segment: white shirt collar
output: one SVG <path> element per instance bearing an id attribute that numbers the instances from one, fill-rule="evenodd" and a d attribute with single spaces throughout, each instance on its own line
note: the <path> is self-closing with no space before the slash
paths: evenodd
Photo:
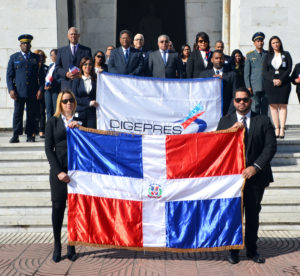
<path id="1" fill-rule="evenodd" d="M 251 109 L 247 114 L 243 115 L 242 115 L 237 112 L 236 113 L 237 117 L 237 121 L 240 122 L 242 122 L 242 119 L 245 115 L 246 117 L 247 128 L 249 129 L 250 125 L 251 111 Z"/>
<path id="2" fill-rule="evenodd" d="M 85 82 L 85 80 L 90 80 L 91 78 L 91 76 L 87 77 L 83 75 L 82 74 L 82 78 Z"/>
<path id="3" fill-rule="evenodd" d="M 128 53 L 130 53 L 130 48 L 129 46 L 126 50 L 123 46 L 121 46 L 123 50 L 123 51 L 125 55 L 125 53 L 128 49 Z"/>
<path id="4" fill-rule="evenodd" d="M 62 114 L 61 113 L 61 117 L 64 123 L 65 127 L 69 126 L 67 125 L 70 124 L 73 120 L 74 114 L 70 120 L 66 120 L 68 119 Z"/>
<path id="5" fill-rule="evenodd" d="M 75 45 L 71 43 L 70 44 L 71 49 L 74 45 L 76 48 L 77 48 L 79 44 L 78 42 L 76 45 Z"/>

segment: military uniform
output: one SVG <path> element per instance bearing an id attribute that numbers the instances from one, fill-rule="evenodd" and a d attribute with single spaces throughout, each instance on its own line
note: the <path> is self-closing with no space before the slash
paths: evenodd
<path id="1" fill-rule="evenodd" d="M 263 87 L 263 62 L 268 51 L 263 50 L 262 53 L 259 53 L 255 50 L 249 52 L 246 56 L 246 60 L 244 70 L 244 78 L 246 87 L 252 89 L 253 95 L 252 111 L 256 112 L 255 113 L 267 115 L 268 113 L 268 104 Z"/>
<path id="2" fill-rule="evenodd" d="M 28 139 L 26 140 L 32 140 L 32 136 L 34 131 L 34 123 L 37 100 L 36 97 L 37 91 L 42 89 L 44 85 L 44 80 L 43 76 L 39 70 L 39 56 L 31 52 L 26 54 L 20 51 L 10 56 L 7 68 L 7 85 L 9 93 L 12 89 L 18 95 L 14 102 L 13 127 L 13 137 L 10 142 L 18 142 L 18 136 L 23 134 L 23 117 L 24 107 L 26 103 L 26 111 L 27 115 L 26 120 L 26 132 Z M 24 35 L 23 35 L 18 38 L 21 42 Z M 28 38 L 29 42 L 33 39 Z M 27 36 L 33 37 L 29 35 L 26 35 Z"/>

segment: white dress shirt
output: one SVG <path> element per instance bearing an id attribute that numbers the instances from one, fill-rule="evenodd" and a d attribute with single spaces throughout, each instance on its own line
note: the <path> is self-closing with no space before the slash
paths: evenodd
<path id="1" fill-rule="evenodd" d="M 62 114 L 61 113 L 61 117 L 63 121 L 66 128 L 67 128 L 67 127 L 73 120 L 74 114 L 70 120 L 66 120 L 68 119 Z"/>
<path id="2" fill-rule="evenodd" d="M 205 68 L 207 67 L 208 63 L 206 59 L 206 51 L 204 51 L 200 50 L 200 52 L 202 56 L 204 62 Z"/>
<path id="3" fill-rule="evenodd" d="M 70 43 L 70 47 L 72 54 L 74 54 L 75 54 L 78 49 L 78 44 L 74 45 L 75 44 Z M 75 50 L 73 47 L 75 46 Z M 74 49 L 74 53 L 73 53 L 73 49 Z"/>
<path id="4" fill-rule="evenodd" d="M 87 93 L 88 95 L 92 89 L 92 81 L 90 76 L 88 77 L 87 77 L 83 75 L 82 78 L 84 82 L 85 89 Z"/>
<path id="5" fill-rule="evenodd" d="M 223 76 L 223 68 L 217 69 L 214 67 L 213 68 L 215 72 L 216 75 L 218 70 L 219 72 L 219 74 L 217 74 Z"/>
<path id="6" fill-rule="evenodd" d="M 247 131 L 249 132 L 250 125 L 251 111 L 251 109 L 247 114 L 243 115 L 240 115 L 237 111 L 236 113 L 237 117 L 237 121 L 242 123 L 243 121 L 242 119 L 245 115 L 246 117 Z"/>
<path id="7" fill-rule="evenodd" d="M 166 55 L 166 64 L 168 60 L 168 54 L 169 56 L 168 50 L 163 51 L 165 50 L 159 50 L 161 54 L 162 60 L 164 60 L 164 57 L 163 56 L 165 51 Z"/>
<path id="8" fill-rule="evenodd" d="M 272 58 L 272 62 L 271 63 L 274 68 L 274 69 L 278 70 L 280 67 L 282 63 L 282 57 L 280 52 L 277 56 L 275 53 L 273 60 Z"/>

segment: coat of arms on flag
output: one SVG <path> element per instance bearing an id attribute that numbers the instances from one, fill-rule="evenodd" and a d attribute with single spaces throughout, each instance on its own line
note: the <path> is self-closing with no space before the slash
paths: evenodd
<path id="1" fill-rule="evenodd" d="M 144 250 L 201 251 L 232 249 L 241 249 L 243 245 L 242 208 L 242 190 L 244 182 L 241 172 L 245 169 L 243 134 L 243 130 L 228 130 L 224 131 L 178 135 L 157 136 L 149 135 L 134 135 L 81 129 L 67 129 L 68 143 L 69 173 L 71 180 L 68 189 L 68 234 L 70 244 L 83 244 L 107 247 L 120 247 Z"/>

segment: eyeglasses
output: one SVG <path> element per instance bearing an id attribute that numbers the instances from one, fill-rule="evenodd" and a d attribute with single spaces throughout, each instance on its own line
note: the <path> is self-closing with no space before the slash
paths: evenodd
<path id="1" fill-rule="evenodd" d="M 98 58 L 104 58 L 104 56 L 100 55 L 95 56 Z"/>
<path id="2" fill-rule="evenodd" d="M 75 102 L 74 98 L 71 98 L 67 99 L 61 100 L 61 103 L 65 104 L 69 103 L 67 102 L 74 103 Z"/>
<path id="3" fill-rule="evenodd" d="M 170 42 L 166 40 L 162 40 L 162 41 L 159 42 L 161 43 L 166 43 Z"/>
<path id="4" fill-rule="evenodd" d="M 208 43 L 208 41 L 204 40 L 198 40 L 198 43 Z"/>
<path id="5" fill-rule="evenodd" d="M 251 98 L 246 97 L 248 98 L 235 98 L 235 102 L 238 103 L 240 103 L 242 100 L 244 103 L 248 103 L 250 99 Z"/>

